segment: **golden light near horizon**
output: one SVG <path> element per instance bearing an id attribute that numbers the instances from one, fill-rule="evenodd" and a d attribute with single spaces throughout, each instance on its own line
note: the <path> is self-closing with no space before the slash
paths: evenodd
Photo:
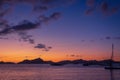
<path id="1" fill-rule="evenodd" d="M 0 55 L 0 61 L 11 62 L 18 62 L 26 59 L 30 59 L 41 58 L 48 61 L 49 60 L 57 62 L 57 61 L 66 60 L 74 60 L 78 59 L 93 60 L 97 60 L 110 59 L 111 53 L 111 44 L 114 43 L 115 45 L 114 60 L 120 61 L 120 48 L 119 50 L 120 44 L 120 26 L 119 28 L 120 22 L 119 24 L 120 18 L 119 1 L 100 1 L 92 0 L 92 2 L 91 2 L 83 0 L 50 0 L 51 1 L 46 0 L 42 0 L 38 1 L 34 0 L 11 0 L 4 0 L 0 1 Z M 95 8 L 98 7 L 99 5 L 99 8 Z"/>
<path id="2" fill-rule="evenodd" d="M 90 60 L 100 60 L 109 59 L 111 55 L 111 49 L 105 49 L 105 50 L 100 48 L 100 46 L 96 47 L 95 45 L 95 47 L 91 45 L 90 47 L 90 45 L 85 47 L 84 45 L 84 47 L 80 46 L 79 47 L 75 45 L 72 45 L 72 47 L 65 48 L 70 45 L 68 43 L 66 44 L 60 45 L 62 44 L 58 44 L 54 47 L 56 48 L 50 49 L 52 50 L 45 52 L 47 51 L 43 51 L 38 49 L 34 49 L 29 46 L 30 45 L 24 46 L 18 46 L 22 44 L 18 43 L 17 45 L 12 43 L 9 43 L 9 40 L 8 43 L 6 41 L 6 44 L 13 45 L 11 46 L 7 46 L 4 48 L 0 48 L 1 54 L 0 53 L 1 58 L 0 56 L 0 61 L 11 62 L 17 62 L 15 63 L 22 61 L 26 59 L 30 60 L 38 58 L 40 58 L 46 61 L 52 61 L 56 62 L 64 60 L 75 60 L 79 59 Z M 115 59 L 113 59 L 119 61 L 120 59 L 119 60 L 119 55 L 116 55 L 115 53 Z M 120 51 L 116 51 L 114 52 L 118 52 Z M 111 48 L 110 46 L 109 48 Z"/>

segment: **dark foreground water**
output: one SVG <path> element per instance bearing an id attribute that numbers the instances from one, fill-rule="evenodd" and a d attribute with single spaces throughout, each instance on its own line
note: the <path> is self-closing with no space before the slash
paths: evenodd
<path id="1" fill-rule="evenodd" d="M 108 70 L 106 70 L 102 67 L 83 67 L 78 65 L 74 66 L 72 65 L 62 66 L 58 66 L 42 65 L 34 65 L 30 64 L 30 65 L 25 64 L 23 65 L 0 65 L 0 80 L 120 80 L 120 70 L 115 70 L 111 72 Z"/>

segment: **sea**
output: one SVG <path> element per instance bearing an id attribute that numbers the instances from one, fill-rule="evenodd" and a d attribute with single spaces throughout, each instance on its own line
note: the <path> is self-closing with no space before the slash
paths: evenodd
<path id="1" fill-rule="evenodd" d="M 78 64 L 77 66 L 77 64 L 75 65 L 71 64 L 62 66 L 53 66 L 46 64 L 0 64 L 0 80 L 120 80 L 120 70 L 115 70 L 109 71 L 111 70 L 105 70 L 104 67 L 98 66 L 82 66 Z"/>

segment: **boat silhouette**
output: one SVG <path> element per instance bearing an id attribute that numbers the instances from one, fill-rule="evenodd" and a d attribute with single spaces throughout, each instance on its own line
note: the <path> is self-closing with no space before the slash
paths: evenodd
<path id="1" fill-rule="evenodd" d="M 117 67 L 113 66 L 113 61 L 114 63 L 113 59 L 114 55 L 114 44 L 112 44 L 112 51 L 111 58 L 109 64 L 110 65 L 104 68 L 107 69 L 111 70 L 116 69 L 120 69 L 120 67 Z"/>

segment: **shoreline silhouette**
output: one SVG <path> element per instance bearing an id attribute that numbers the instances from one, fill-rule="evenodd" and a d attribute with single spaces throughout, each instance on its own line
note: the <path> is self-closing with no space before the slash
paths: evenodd
<path id="1" fill-rule="evenodd" d="M 63 60 L 58 62 L 48 61 L 44 61 L 44 60 L 40 58 L 35 58 L 37 59 L 30 60 L 26 59 L 17 63 L 11 62 L 6 62 L 0 61 L 0 64 L 49 64 L 53 66 L 62 66 L 68 64 L 75 64 L 73 65 L 79 64 L 83 64 L 81 65 L 86 66 L 97 65 L 102 66 L 109 66 L 109 65 L 111 61 L 111 59 L 101 60 L 100 61 L 94 60 L 87 60 L 79 59 L 70 61 L 72 60 Z M 113 64 L 120 66 L 120 61 L 113 61 L 112 59 Z"/>

